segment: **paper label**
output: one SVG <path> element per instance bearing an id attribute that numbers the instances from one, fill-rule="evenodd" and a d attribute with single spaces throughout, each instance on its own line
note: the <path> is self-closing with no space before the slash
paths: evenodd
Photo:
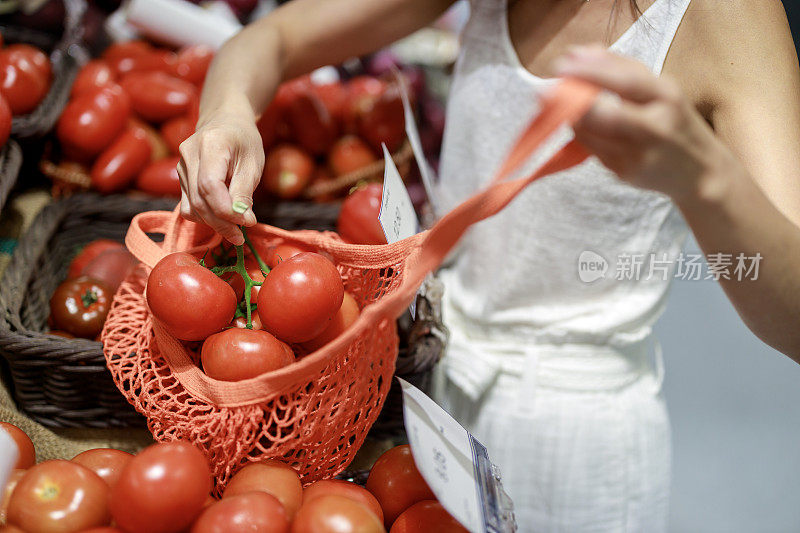
<path id="1" fill-rule="evenodd" d="M 483 491 L 476 466 L 474 438 L 448 414 L 427 396 L 408 382 L 398 378 L 403 390 L 405 428 L 417 467 L 445 509 L 466 528 L 474 533 L 488 531 L 482 497 Z"/>

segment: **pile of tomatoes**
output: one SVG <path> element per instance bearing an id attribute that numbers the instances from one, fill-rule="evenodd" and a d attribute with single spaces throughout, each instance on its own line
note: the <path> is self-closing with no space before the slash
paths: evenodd
<path id="1" fill-rule="evenodd" d="M 12 116 L 29 114 L 37 108 L 49 91 L 52 79 L 52 69 L 50 61 L 47 55 L 39 49 L 30 45 L 19 43 L 6 46 L 0 50 L 0 147 L 6 143 L 10 134 Z M 4 44 L 0 35 L 0 47 Z"/>
<path id="2" fill-rule="evenodd" d="M 205 373 L 212 378 L 225 381 L 243 380 L 283 367 L 295 361 L 297 353 L 309 353 L 328 343 L 355 322 L 360 312 L 356 299 L 345 291 L 341 275 L 329 257 L 299 244 L 286 242 L 270 246 L 254 245 L 248 241 L 247 255 L 242 247 L 227 249 L 223 246 L 201 258 L 182 252 L 167 255 L 154 266 L 147 280 L 146 295 L 148 305 L 154 317 L 173 337 L 188 342 L 202 342 L 200 362 Z"/>
<path id="3" fill-rule="evenodd" d="M 120 192 L 132 187 L 156 196 L 180 196 L 177 168 L 179 144 L 193 133 L 197 117 L 200 89 L 213 56 L 212 50 L 204 46 L 191 46 L 175 51 L 155 47 L 144 41 L 131 41 L 110 46 L 100 58 L 90 61 L 80 71 L 72 87 L 70 99 L 55 128 L 61 151 L 61 170 L 90 176 L 91 189 L 104 193 Z"/>
<path id="4" fill-rule="evenodd" d="M 51 334 L 69 338 L 76 337 L 96 339 L 101 331 L 109 311 L 114 294 L 119 286 L 136 265 L 136 260 L 121 243 L 106 239 L 98 239 L 87 244 L 70 263 L 66 280 L 57 287 L 50 300 L 50 318 Z"/>
<path id="5" fill-rule="evenodd" d="M 434 531 L 441 533 L 462 533 L 466 531 L 440 504 L 417 469 L 408 445 L 399 446 L 386 451 L 372 467 L 365 488 L 345 480 L 321 480 L 303 488 L 298 473 L 288 465 L 274 459 L 245 464 L 232 478 L 218 500 L 211 495 L 212 479 L 207 459 L 191 444 L 179 441 L 152 445 L 135 455 L 119 450 L 103 448 L 84 451 L 70 460 L 50 460 L 35 464 L 35 449 L 29 437 L 16 426 L 3 422 L 0 426 L 15 440 L 19 453 L 18 461 L 5 486 L 0 507 L 0 523 L 7 523 L 2 532 L 89 533 L 174 533 L 186 531 L 193 533 L 356 533 L 420 533 Z"/>
<path id="6" fill-rule="evenodd" d="M 260 194 L 285 199 L 299 198 L 310 185 L 331 181 L 336 177 L 356 171 L 382 158 L 382 142 L 391 153 L 400 148 L 405 138 L 405 124 L 401 88 L 396 80 L 388 81 L 381 78 L 363 75 L 344 82 L 315 83 L 311 77 L 302 77 L 282 84 L 270 105 L 260 118 L 257 125 L 262 137 L 266 156 L 265 168 L 259 188 Z M 332 197 L 327 195 L 320 198 L 328 201 Z"/>

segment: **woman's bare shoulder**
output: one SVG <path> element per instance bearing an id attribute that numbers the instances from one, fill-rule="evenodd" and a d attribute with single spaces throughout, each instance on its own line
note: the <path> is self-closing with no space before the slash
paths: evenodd
<path id="1" fill-rule="evenodd" d="M 797 56 L 785 11 L 780 0 L 692 0 L 668 56 L 663 72 L 676 78 L 701 110 L 711 109 L 744 87 L 754 87 L 768 80 L 795 75 L 797 67 Z"/>

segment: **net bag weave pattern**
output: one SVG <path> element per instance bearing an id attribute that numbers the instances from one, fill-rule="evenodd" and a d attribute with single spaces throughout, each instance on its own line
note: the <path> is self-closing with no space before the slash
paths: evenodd
<path id="1" fill-rule="evenodd" d="M 133 406 L 147 417 L 148 427 L 157 441 L 187 440 L 198 446 L 208 456 L 219 492 L 243 464 L 268 458 L 281 459 L 296 468 L 305 484 L 338 474 L 350 463 L 380 411 L 389 389 L 398 348 L 395 319 L 408 308 L 425 276 L 436 268 L 470 225 L 498 212 L 532 181 L 582 162 L 588 155 L 577 143 L 570 143 L 530 177 L 505 180 L 558 126 L 578 120 L 592 104 L 598 89 L 581 82 L 566 79 L 543 103 L 543 108 L 518 141 L 490 186 L 454 209 L 429 230 L 393 244 L 378 246 L 349 245 L 330 234 L 311 231 L 287 231 L 261 224 L 247 230 L 252 241 L 272 244 L 282 241 L 301 243 L 330 254 L 342 275 L 346 290 L 354 296 L 363 310 L 357 321 L 334 341 L 311 354 L 303 354 L 294 364 L 242 382 L 221 382 L 207 377 L 199 367 L 199 344 L 181 342 L 171 336 L 151 317 L 144 294 L 147 273 L 163 256 L 174 251 L 201 252 L 220 243 L 220 238 L 201 226 L 179 219 L 177 212 L 144 212 L 134 219 L 125 241 L 129 249 L 142 263 L 118 290 L 102 335 L 106 360 L 117 386 Z M 163 233 L 163 242 L 157 243 L 150 236 Z"/>

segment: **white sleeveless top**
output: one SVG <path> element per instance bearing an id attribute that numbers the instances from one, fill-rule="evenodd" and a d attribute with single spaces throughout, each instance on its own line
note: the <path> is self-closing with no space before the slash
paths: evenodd
<path id="1" fill-rule="evenodd" d="M 506 340 L 555 344 L 625 345 L 645 339 L 664 306 L 673 271 L 664 276 L 655 263 L 655 276 L 648 276 L 651 255 L 660 261 L 666 258 L 672 265 L 682 248 L 688 229 L 669 197 L 622 183 L 594 157 L 577 167 L 532 184 L 498 215 L 474 226 L 464 238 L 454 262 L 441 273 L 446 286 L 445 307 L 449 324 L 468 333 L 470 339 Z M 533 76 L 520 62 L 511 43 L 507 23 L 506 0 L 471 0 L 471 15 L 462 35 L 462 44 L 449 99 L 440 176 L 441 211 L 446 212 L 487 184 L 520 132 L 538 111 L 537 97 L 556 81 Z M 641 61 L 658 75 L 690 0 L 657 0 L 610 49 Z M 605 278 L 587 284 L 578 275 L 578 257 L 587 250 L 603 256 L 609 264 Z M 616 280 L 620 253 L 645 258 L 639 280 Z M 566 128 L 525 166 L 526 176 L 573 136 Z"/>

